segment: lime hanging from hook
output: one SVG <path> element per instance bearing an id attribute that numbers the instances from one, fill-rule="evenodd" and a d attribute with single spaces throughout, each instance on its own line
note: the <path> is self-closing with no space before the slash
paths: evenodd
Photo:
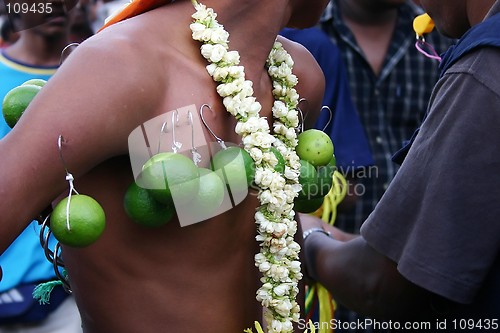
<path id="1" fill-rule="evenodd" d="M 173 201 L 176 204 L 184 204 L 190 201 L 198 191 L 199 185 L 199 172 L 198 168 L 190 158 L 178 153 L 167 152 L 157 154 L 152 157 L 144 164 L 141 176 L 142 180 L 140 185 L 148 190 L 155 199 L 164 204 L 171 204 Z"/>
<path id="2" fill-rule="evenodd" d="M 55 207 L 50 217 L 50 229 L 57 240 L 62 244 L 74 247 L 85 247 L 95 242 L 101 235 L 105 228 L 105 214 L 103 208 L 96 200 L 89 196 L 80 194 L 71 195 L 61 200 Z"/>
<path id="3" fill-rule="evenodd" d="M 298 142 L 296 149 L 297 154 L 300 159 L 307 161 L 316 167 L 328 164 L 332 159 L 334 152 L 334 146 L 329 136 L 322 131 L 315 129 L 309 129 L 299 134 L 297 138 Z"/>
<path id="4" fill-rule="evenodd" d="M 175 206 L 171 203 L 163 204 L 153 198 L 149 191 L 139 186 L 134 181 L 128 188 L 124 197 L 124 208 L 127 215 L 136 223 L 144 226 L 153 227 L 159 227 L 169 222 L 175 214 Z"/>

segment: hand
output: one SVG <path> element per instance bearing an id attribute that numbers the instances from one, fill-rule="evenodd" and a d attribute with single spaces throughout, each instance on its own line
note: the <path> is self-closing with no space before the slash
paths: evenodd
<path id="1" fill-rule="evenodd" d="M 315 228 L 323 228 L 324 230 L 325 223 L 319 218 L 315 216 L 308 214 L 303 214 L 299 213 L 299 217 L 303 232 L 305 232 L 310 229 Z"/>
<path id="2" fill-rule="evenodd" d="M 315 216 L 309 214 L 305 214 L 299 213 L 299 218 L 303 232 L 305 232 L 310 229 L 315 228 L 321 228 L 330 233 L 333 238 L 339 241 L 345 242 L 353 239 L 359 237 L 359 235 L 347 233 L 335 227 L 330 225 L 319 218 Z"/>
<path id="3" fill-rule="evenodd" d="M 308 230 L 315 229 L 321 229 L 325 230 L 326 223 L 325 223 L 319 218 L 315 216 L 307 214 L 299 214 L 299 219 L 302 229 L 303 233 L 306 234 Z M 308 252 L 305 245 L 305 239 L 302 245 L 304 260 L 303 266 L 304 270 L 304 280 L 307 285 L 314 285 L 315 281 L 309 274 L 309 267 L 310 260 L 308 257 Z"/>

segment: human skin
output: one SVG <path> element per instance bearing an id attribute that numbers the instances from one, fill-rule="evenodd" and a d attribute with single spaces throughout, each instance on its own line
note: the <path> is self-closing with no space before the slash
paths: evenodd
<path id="1" fill-rule="evenodd" d="M 452 38 L 458 38 L 464 34 L 471 27 L 481 22 L 496 0 L 473 1 L 469 0 L 421 0 L 420 3 L 423 8 L 433 19 L 435 21 L 436 27 L 442 34 Z"/>
<path id="2" fill-rule="evenodd" d="M 405 0 L 344 0 L 339 3 L 343 19 L 354 35 L 358 44 L 363 51 L 371 67 L 376 75 L 379 75 L 391 41 L 395 27 L 398 15 L 398 7 L 404 4 Z"/>
<path id="3" fill-rule="evenodd" d="M 231 210 L 202 223 L 181 228 L 175 218 L 162 228 L 149 229 L 136 225 L 127 217 L 123 208 L 123 197 L 128 186 L 134 181 L 129 159 L 127 140 L 130 133 L 141 124 L 161 114 L 184 106 L 210 104 L 216 113 L 210 123 L 211 129 L 228 142 L 240 142 L 241 138 L 234 133 L 235 121 L 225 110 L 216 91 L 216 85 L 205 69 L 206 62 L 200 55 L 200 44 L 192 40 L 189 26 L 194 9 L 190 1 L 178 1 L 112 26 L 83 42 L 70 56 L 33 101 L 13 131 L 0 142 L 0 217 L 0 251 L 4 250 L 26 226 L 29 221 L 53 201 L 68 192 L 64 166 L 75 176 L 75 186 L 80 193 L 92 196 L 102 205 L 107 217 L 107 225 L 102 237 L 90 247 L 78 249 L 63 246 L 63 256 L 86 333 L 115 332 L 240 332 L 260 319 L 261 307 L 254 297 L 260 282 L 254 259 L 257 248 L 254 213 L 258 203 L 254 194 Z M 234 0 L 205 0 L 204 4 L 215 9 L 219 19 L 230 33 L 230 49 L 239 50 L 247 79 L 252 80 L 256 98 L 262 105 L 261 114 L 271 122 L 272 88 L 264 63 L 278 32 L 289 20 L 296 26 L 315 25 L 326 1 L 314 1 L 316 14 L 302 20 L 299 9 L 309 1 L 238 1 L 237 7 Z M 312 122 L 320 109 L 324 85 L 320 69 L 307 51 L 297 44 L 281 39 L 295 61 L 294 71 L 299 78 L 298 93 L 309 101 Z M 64 136 L 63 152 L 66 165 L 61 163 L 57 147 L 58 135 Z M 214 139 L 205 131 L 206 140 Z"/>

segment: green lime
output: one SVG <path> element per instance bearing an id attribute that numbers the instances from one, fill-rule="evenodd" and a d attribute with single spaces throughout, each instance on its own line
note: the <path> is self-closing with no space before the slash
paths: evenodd
<path id="1" fill-rule="evenodd" d="M 336 158 L 335 154 L 333 154 L 332 158 L 328 163 L 328 165 L 330 165 L 334 167 L 336 171 L 337 167 Z"/>
<path id="2" fill-rule="evenodd" d="M 47 81 L 42 79 L 31 79 L 21 84 L 24 85 L 34 85 L 42 87 L 47 83 Z"/>
<path id="3" fill-rule="evenodd" d="M 218 175 L 222 177 L 223 181 L 230 186 L 231 190 L 240 192 L 246 190 L 253 182 L 255 174 L 255 165 L 253 160 L 249 154 L 243 149 L 235 146 L 218 151 L 212 158 L 213 170 L 217 172 Z"/>
<path id="4" fill-rule="evenodd" d="M 298 143 L 296 149 L 296 151 L 300 159 L 306 160 L 315 166 L 319 166 L 326 165 L 332 158 L 334 151 L 334 146 L 329 136 L 325 133 L 316 129 L 311 129 L 303 132 L 298 135 Z"/>
<path id="5" fill-rule="evenodd" d="M 319 191 L 318 197 L 323 197 L 328 194 L 333 184 L 333 174 L 336 169 L 336 161 L 334 157 L 333 157 L 327 165 L 318 167 L 317 170 L 317 183 Z"/>
<path id="6" fill-rule="evenodd" d="M 140 185 L 148 190 L 155 199 L 162 203 L 167 204 L 174 202 L 176 204 L 184 204 L 190 201 L 198 191 L 199 185 L 199 172 L 197 167 L 191 159 L 181 154 L 170 152 L 158 153 L 152 157 L 144 164 L 141 176 L 143 181 Z"/>
<path id="7" fill-rule="evenodd" d="M 5 96 L 3 100 L 2 106 L 2 110 L 4 118 L 6 122 L 9 127 L 13 128 L 20 118 L 32 100 L 35 96 L 41 89 L 41 87 L 36 85 L 21 85 L 10 90 Z"/>
<path id="8" fill-rule="evenodd" d="M 317 183 L 317 172 L 315 167 L 310 163 L 304 160 L 300 160 L 301 167 L 300 168 L 299 182 L 302 186 L 302 190 L 299 193 L 298 199 L 311 199 L 317 195 L 319 191 Z"/>
<path id="9" fill-rule="evenodd" d="M 163 204 L 153 198 L 149 191 L 139 186 L 134 181 L 128 188 L 124 197 L 124 209 L 128 216 L 135 222 L 141 225 L 152 227 L 160 226 L 166 224 L 174 216 L 175 208 L 172 204 Z"/>
<path id="10" fill-rule="evenodd" d="M 294 202 L 294 210 L 301 213 L 312 213 L 319 209 L 322 205 L 324 200 L 321 196 L 321 198 L 311 199 L 310 200 L 304 199 L 305 200 L 296 199 Z"/>
<path id="11" fill-rule="evenodd" d="M 50 217 L 50 229 L 57 240 L 62 244 L 74 247 L 85 247 L 95 242 L 101 235 L 105 227 L 105 214 L 100 204 L 90 196 L 78 194 L 70 197 L 69 211 L 67 208 L 69 196 L 61 200 L 55 207 Z M 67 214 L 69 212 L 69 218 Z"/>
<path id="12" fill-rule="evenodd" d="M 206 168 L 199 168 L 200 178 L 200 184 L 198 193 L 194 197 L 186 206 L 179 208 L 184 210 L 185 214 L 199 220 L 202 220 L 213 216 L 213 213 L 217 211 L 224 199 L 225 191 L 226 188 L 224 183 L 221 179 L 218 174 L 211 170 Z"/>
<path id="13" fill-rule="evenodd" d="M 276 147 L 271 147 L 270 150 L 275 156 L 277 158 L 278 162 L 274 168 L 275 171 L 280 173 L 284 173 L 285 169 L 285 160 L 283 156 Z"/>

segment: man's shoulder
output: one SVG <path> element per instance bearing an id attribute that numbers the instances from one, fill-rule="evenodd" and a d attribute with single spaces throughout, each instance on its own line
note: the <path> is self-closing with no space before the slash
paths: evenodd
<path id="1" fill-rule="evenodd" d="M 498 96 L 500 96 L 500 82 L 494 73 L 496 67 L 500 61 L 500 47 L 484 47 L 468 54 L 451 66 L 447 73 L 448 74 L 457 74 L 462 73 L 471 75 L 478 81 Z"/>
<path id="2" fill-rule="evenodd" d="M 293 73 L 297 76 L 299 82 L 296 88 L 301 97 L 302 97 L 309 101 L 311 111 L 315 113 L 313 119 L 317 118 L 317 113 L 320 107 L 324 92 L 325 82 L 324 76 L 320 66 L 316 60 L 306 47 L 296 42 L 287 39 L 283 37 L 279 37 L 278 39 L 283 45 L 294 61 Z"/>
<path id="3" fill-rule="evenodd" d="M 99 53 L 101 57 L 118 57 L 128 62 L 130 68 L 123 70 L 145 70 L 153 65 L 160 66 L 165 70 L 171 63 L 176 68 L 182 59 L 190 58 L 190 54 L 192 50 L 191 40 L 185 39 L 184 28 L 176 24 L 179 20 L 172 13 L 158 8 L 113 24 L 103 29 L 83 43 L 80 47 L 94 50 Z"/>
<path id="4" fill-rule="evenodd" d="M 316 77 L 323 77 L 321 69 L 318 64 L 316 60 L 309 50 L 303 45 L 297 42 L 288 39 L 283 37 L 279 37 L 278 39 L 283 45 L 283 46 L 291 56 L 294 61 L 294 72 L 299 78 L 299 80 L 312 80 Z"/>
<path id="5" fill-rule="evenodd" d="M 304 45 L 297 41 L 280 36 L 279 35 L 277 41 L 279 41 L 294 60 L 294 69 L 298 69 L 306 65 L 311 63 L 315 63 L 314 58 L 311 53 Z"/>
<path id="6" fill-rule="evenodd" d="M 62 65 L 60 71 L 71 69 L 74 72 L 79 72 L 87 74 L 83 77 L 95 80 L 97 75 L 101 77 L 108 76 L 124 78 L 115 84 L 120 85 L 136 84 L 140 81 L 157 72 L 151 67 L 158 66 L 157 56 L 158 52 L 153 52 L 154 46 L 140 38 L 140 33 L 120 29 L 114 30 L 112 26 L 109 31 L 105 30 L 91 37 L 78 46 Z M 71 66 L 65 66 L 67 61 Z"/>
<path id="7" fill-rule="evenodd" d="M 324 31 L 317 27 L 313 27 L 306 29 L 284 29 L 280 34 L 285 37 L 289 39 L 299 43 L 306 47 L 317 59 L 319 56 L 324 55 L 330 57 L 335 56 L 340 53 L 339 49 L 333 42 L 330 38 L 328 34 Z"/>

